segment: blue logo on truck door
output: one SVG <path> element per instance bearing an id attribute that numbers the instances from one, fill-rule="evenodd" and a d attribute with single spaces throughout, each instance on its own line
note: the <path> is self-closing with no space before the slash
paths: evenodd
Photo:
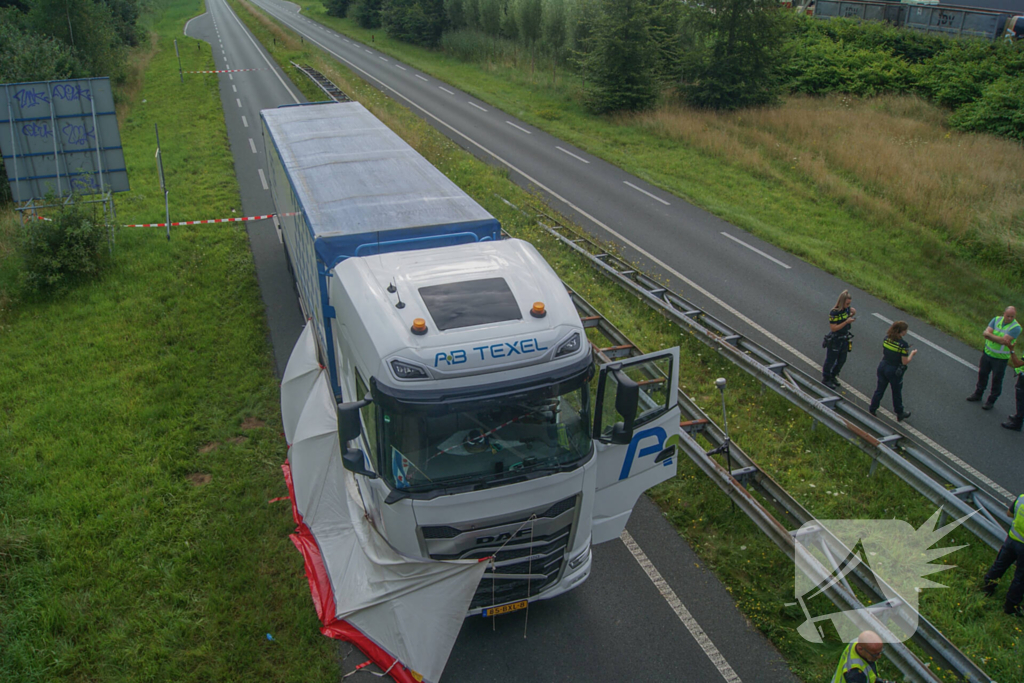
<path id="1" fill-rule="evenodd" d="M 619 479 L 619 481 L 628 477 L 634 460 L 650 455 L 660 453 L 664 448 L 667 434 L 660 425 L 635 433 L 628 447 Z M 639 445 L 644 439 L 649 443 L 637 452 Z"/>
<path id="2" fill-rule="evenodd" d="M 549 347 L 540 345 L 536 338 L 529 338 L 508 342 L 501 342 L 474 347 L 469 350 L 463 349 L 458 349 L 446 352 L 436 352 L 434 362 L 434 368 L 443 362 L 447 366 L 462 364 L 471 359 L 485 361 L 493 360 L 515 356 L 531 354 L 546 351 Z"/>

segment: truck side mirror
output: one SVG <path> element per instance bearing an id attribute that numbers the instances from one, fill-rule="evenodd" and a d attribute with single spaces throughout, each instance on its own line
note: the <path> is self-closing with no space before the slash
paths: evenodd
<path id="1" fill-rule="evenodd" d="M 364 462 L 364 453 L 359 449 L 347 449 L 348 442 L 358 439 L 361 434 L 360 409 L 372 403 L 372 399 L 368 397 L 364 400 L 337 404 L 337 421 L 340 444 L 343 450 L 343 465 L 346 470 L 371 478 L 377 478 L 377 474 L 365 467 Z"/>
<path id="2" fill-rule="evenodd" d="M 632 440 L 634 424 L 639 404 L 639 384 L 631 379 L 621 368 L 613 368 L 611 371 L 617 383 L 616 397 L 615 401 L 616 411 L 623 417 L 623 421 L 615 424 L 610 435 L 611 443 L 616 444 L 628 444 Z"/>

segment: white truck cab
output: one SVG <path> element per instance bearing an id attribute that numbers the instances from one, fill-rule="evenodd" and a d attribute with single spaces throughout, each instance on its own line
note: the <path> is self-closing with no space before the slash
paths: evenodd
<path id="1" fill-rule="evenodd" d="M 500 614 L 564 592 L 585 581 L 591 569 L 591 545 L 619 537 L 641 492 L 676 474 L 678 348 L 603 366 L 597 371 L 582 322 L 562 282 L 530 243 L 502 238 L 496 220 L 357 103 L 278 108 L 261 112 L 271 167 L 272 189 L 303 309 L 316 329 L 317 346 L 338 403 L 338 427 L 345 469 L 354 474 L 362 506 L 373 527 L 395 551 L 409 558 L 444 560 L 493 558 L 469 606 L 468 614 Z"/>

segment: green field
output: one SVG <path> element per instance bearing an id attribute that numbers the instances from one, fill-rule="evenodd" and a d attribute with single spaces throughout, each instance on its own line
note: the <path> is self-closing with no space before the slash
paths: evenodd
<path id="1" fill-rule="evenodd" d="M 279 466 L 285 455 L 265 319 L 244 229 L 232 224 L 176 229 L 169 243 L 161 230 L 120 230 L 112 271 L 54 301 L 0 299 L 0 384 L 0 681 L 183 680 L 338 680 L 338 647 L 319 633 L 299 557 L 286 537 L 294 526 L 286 503 L 267 502 L 286 493 Z M 818 517 L 897 517 L 919 525 L 933 511 L 887 471 L 867 480 L 868 457 L 822 428 L 814 431 L 811 419 L 614 286 L 504 201 L 525 207 L 538 201 L 509 182 L 506 174 L 474 159 L 409 112 L 281 30 L 239 13 L 279 60 L 306 60 L 363 103 L 490 211 L 516 236 L 533 241 L 561 275 L 646 350 L 682 345 L 681 386 L 716 420 L 720 411 L 714 378 L 728 378 L 731 436 Z M 175 220 L 224 217 L 241 208 L 215 79 L 196 76 L 179 86 L 171 39 L 177 36 L 188 69 L 212 68 L 209 47 L 181 36 L 183 23 L 203 10 L 198 0 L 177 0 L 154 27 L 158 46 L 120 123 L 133 190 L 118 201 L 118 217 L 126 222 L 158 222 L 164 214 L 153 162 L 153 123 L 159 123 Z M 807 681 L 830 677 L 840 643 L 812 646 L 794 635 L 801 616 L 783 603 L 791 601 L 792 566 L 692 465 L 682 462 L 679 477 L 653 492 L 658 505 L 728 587 L 743 612 L 779 647 L 796 673 Z M 959 567 L 936 577 L 952 588 L 925 592 L 923 612 L 1000 682 L 1024 679 L 1021 628 L 998 613 L 998 602 L 982 600 L 973 589 L 993 553 L 971 537 L 956 535 L 949 542 L 973 544 L 948 559 Z M 0 222 L 0 255 L 9 255 L 11 216 Z M 9 257 L 0 269 L 0 290 L 11 264 Z M 308 97 L 316 91 L 296 77 Z"/>

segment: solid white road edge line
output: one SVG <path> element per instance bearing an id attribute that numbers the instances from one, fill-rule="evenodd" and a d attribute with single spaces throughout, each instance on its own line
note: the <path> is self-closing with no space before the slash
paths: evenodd
<path id="1" fill-rule="evenodd" d="M 713 643 L 643 551 L 628 532 L 624 530 L 620 537 L 622 541 L 671 608 L 722 676 L 727 683 L 743 683 L 739 677 Z"/>
<path id="2" fill-rule="evenodd" d="M 721 234 L 731 240 L 739 244 L 773 262 L 787 269 L 791 269 L 791 266 L 775 258 L 761 250 L 751 245 L 746 243 L 731 235 L 723 231 Z"/>
<path id="3" fill-rule="evenodd" d="M 190 19 L 186 24 L 183 29 L 183 34 L 188 37 L 192 37 L 188 35 L 188 28 L 191 22 L 196 19 L 200 18 L 206 15 L 207 11 L 202 14 L 197 16 Z"/>
<path id="4" fill-rule="evenodd" d="M 585 210 L 442 119 L 380 79 L 311 37 L 305 36 L 312 42 L 370 80 L 377 82 L 381 88 L 392 92 L 407 103 L 483 152 L 589 220 L 615 238 L 677 278 L 691 288 L 764 336 L 810 367 L 820 370 L 821 364 L 807 356 L 800 351 L 697 283 Z M 996 491 L 1008 501 L 1014 499 L 1010 493 L 951 452 L 909 425 L 902 423 L 905 429 Z M 848 388 L 849 392 L 868 404 L 869 398 L 852 388 Z M 284 19 L 263 8 L 272 16 L 287 23 Z M 428 79 L 416 75 L 424 81 Z"/>
<path id="5" fill-rule="evenodd" d="M 275 75 L 292 98 L 297 105 L 299 103 L 299 99 L 291 89 L 285 82 L 277 70 L 260 48 L 248 30 L 241 21 L 229 7 L 225 5 L 230 15 L 238 24 L 257 50 L 260 55 L 267 64 L 270 69 Z"/>

